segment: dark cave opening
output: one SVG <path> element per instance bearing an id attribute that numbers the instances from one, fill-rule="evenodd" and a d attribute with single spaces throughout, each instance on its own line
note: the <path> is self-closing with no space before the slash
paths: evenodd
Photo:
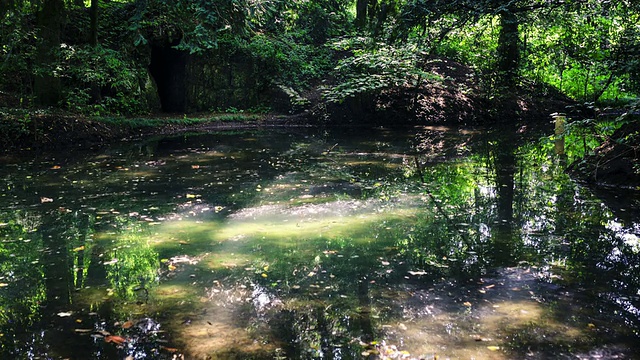
<path id="1" fill-rule="evenodd" d="M 186 109 L 186 73 L 187 53 L 175 49 L 168 45 L 166 46 L 152 46 L 151 57 L 151 61 L 149 67 L 150 73 L 156 83 L 162 109 L 163 112 L 174 113 L 184 113 Z"/>

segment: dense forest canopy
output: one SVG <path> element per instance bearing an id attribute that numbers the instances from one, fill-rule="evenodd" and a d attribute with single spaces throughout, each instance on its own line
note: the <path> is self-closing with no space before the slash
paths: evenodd
<path id="1" fill-rule="evenodd" d="M 635 99 L 640 91 L 640 6 L 636 1 L 555 0 L 452 0 L 356 0 L 352 1 L 322 0 L 295 1 L 291 0 L 137 0 L 133 1 L 97 0 L 4 0 L 0 9 L 1 69 L 0 89 L 4 105 L 23 106 L 51 106 L 88 114 L 141 114 L 161 109 L 182 112 L 192 109 L 225 110 L 239 103 L 247 105 L 245 110 L 270 108 L 272 98 L 263 94 L 276 87 L 297 94 L 328 79 L 321 89 L 327 101 L 338 103 L 346 99 L 379 92 L 389 88 L 414 84 L 430 77 L 423 71 L 424 59 L 434 57 L 453 59 L 474 68 L 487 98 L 506 93 L 525 84 L 555 88 L 578 102 L 601 103 L 623 103 Z M 204 96 L 193 101 L 197 106 L 186 106 L 183 101 L 167 105 L 165 99 L 176 98 L 176 89 L 188 87 L 192 78 L 202 78 L 220 72 L 233 72 L 227 88 L 253 87 L 256 94 L 239 102 L 237 91 L 221 97 Z M 191 96 L 178 93 L 178 98 Z"/>

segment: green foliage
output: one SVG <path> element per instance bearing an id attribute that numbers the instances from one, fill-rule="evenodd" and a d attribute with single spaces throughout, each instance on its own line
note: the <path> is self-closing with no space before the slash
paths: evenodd
<path id="1" fill-rule="evenodd" d="M 627 91 L 633 88 L 628 74 L 638 67 L 636 61 L 626 54 L 638 51 L 638 43 L 631 41 L 638 15 L 600 4 L 592 6 L 586 14 L 581 6 L 575 9 L 569 8 L 559 11 L 553 16 L 541 16 L 533 18 L 525 31 L 527 46 L 526 62 L 524 74 L 535 80 L 545 82 L 556 87 L 574 99 L 591 102 L 603 99 L 623 99 L 632 95 Z"/>
<path id="2" fill-rule="evenodd" d="M 640 8 L 632 2 L 545 2 L 513 1 L 506 3 L 492 0 L 474 1 L 459 0 L 447 2 L 434 2 L 422 0 L 410 0 L 405 3 L 401 10 L 391 40 L 397 39 L 424 42 L 437 54 L 457 59 L 475 67 L 485 74 L 484 78 L 487 89 L 492 89 L 500 46 L 500 23 L 496 20 L 505 14 L 512 14 L 519 23 L 519 49 L 522 57 L 518 71 L 525 78 L 552 85 L 576 100 L 593 102 L 629 99 L 638 95 L 640 68 L 638 57 L 640 46 L 637 24 L 640 20 Z"/>
<path id="3" fill-rule="evenodd" d="M 76 46 L 63 45 L 59 51 L 60 61 L 57 65 L 58 73 L 65 81 L 67 91 L 63 101 L 66 108 L 73 111 L 97 115 L 105 113 L 126 114 L 133 114 L 143 112 L 145 104 L 142 100 L 142 93 L 141 78 L 145 73 L 139 69 L 128 59 L 123 58 L 122 54 L 104 47 Z"/>
<path id="4" fill-rule="evenodd" d="M 330 53 L 327 48 L 299 42 L 294 36 L 284 35 L 276 37 L 259 34 L 240 44 L 242 50 L 254 59 L 254 70 L 256 76 L 265 77 L 275 82 L 297 87 L 308 86 L 313 81 L 318 79 L 327 73 L 331 67 Z"/>
<path id="5" fill-rule="evenodd" d="M 418 67 L 423 53 L 413 46 L 396 47 L 383 44 L 376 44 L 372 47 L 367 47 L 367 38 L 355 38 L 351 39 L 343 39 L 333 44 L 335 50 L 352 52 L 353 55 L 339 61 L 335 71 L 340 84 L 326 90 L 324 96 L 329 101 L 339 103 L 346 99 L 364 95 L 371 95 L 392 87 L 406 87 L 417 86 L 423 79 L 435 79 L 434 75 L 423 71 Z"/>
<path id="6" fill-rule="evenodd" d="M 31 90 L 31 78 L 30 74 L 32 70 L 36 47 L 36 35 L 35 30 L 28 22 L 26 18 L 17 12 L 12 11 L 0 17 L 0 75 L 0 89 L 14 94 L 25 95 Z"/>

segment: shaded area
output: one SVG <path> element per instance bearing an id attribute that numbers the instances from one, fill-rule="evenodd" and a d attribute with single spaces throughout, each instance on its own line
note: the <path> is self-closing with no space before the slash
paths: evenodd
<path id="1" fill-rule="evenodd" d="M 155 81 L 158 89 L 162 110 L 169 113 L 184 113 L 186 109 L 186 67 L 188 56 L 186 52 L 175 49 L 170 46 L 151 46 L 151 61 L 149 67 L 150 73 Z"/>
<path id="2" fill-rule="evenodd" d="M 635 188 L 640 187 L 640 149 L 638 145 L 640 142 L 640 123 L 634 121 L 623 126 L 610 136 L 611 137 L 595 150 L 593 154 L 585 156 L 585 158 L 572 164 L 569 169 L 572 174 L 586 182 L 599 185 Z"/>

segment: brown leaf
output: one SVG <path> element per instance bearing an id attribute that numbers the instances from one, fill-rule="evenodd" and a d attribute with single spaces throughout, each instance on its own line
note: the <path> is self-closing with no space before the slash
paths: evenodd
<path id="1" fill-rule="evenodd" d="M 175 353 L 178 352 L 178 349 L 174 348 L 167 347 L 163 346 L 160 346 L 160 349 L 171 353 Z"/>
<path id="2" fill-rule="evenodd" d="M 110 335 L 103 338 L 106 340 L 104 341 L 108 343 L 112 342 L 118 345 L 121 345 L 125 343 L 126 341 L 126 339 L 120 336 L 114 335 Z"/>
<path id="3" fill-rule="evenodd" d="M 124 329 L 128 329 L 132 327 L 134 325 L 133 321 L 129 320 L 122 324 L 122 328 Z"/>

